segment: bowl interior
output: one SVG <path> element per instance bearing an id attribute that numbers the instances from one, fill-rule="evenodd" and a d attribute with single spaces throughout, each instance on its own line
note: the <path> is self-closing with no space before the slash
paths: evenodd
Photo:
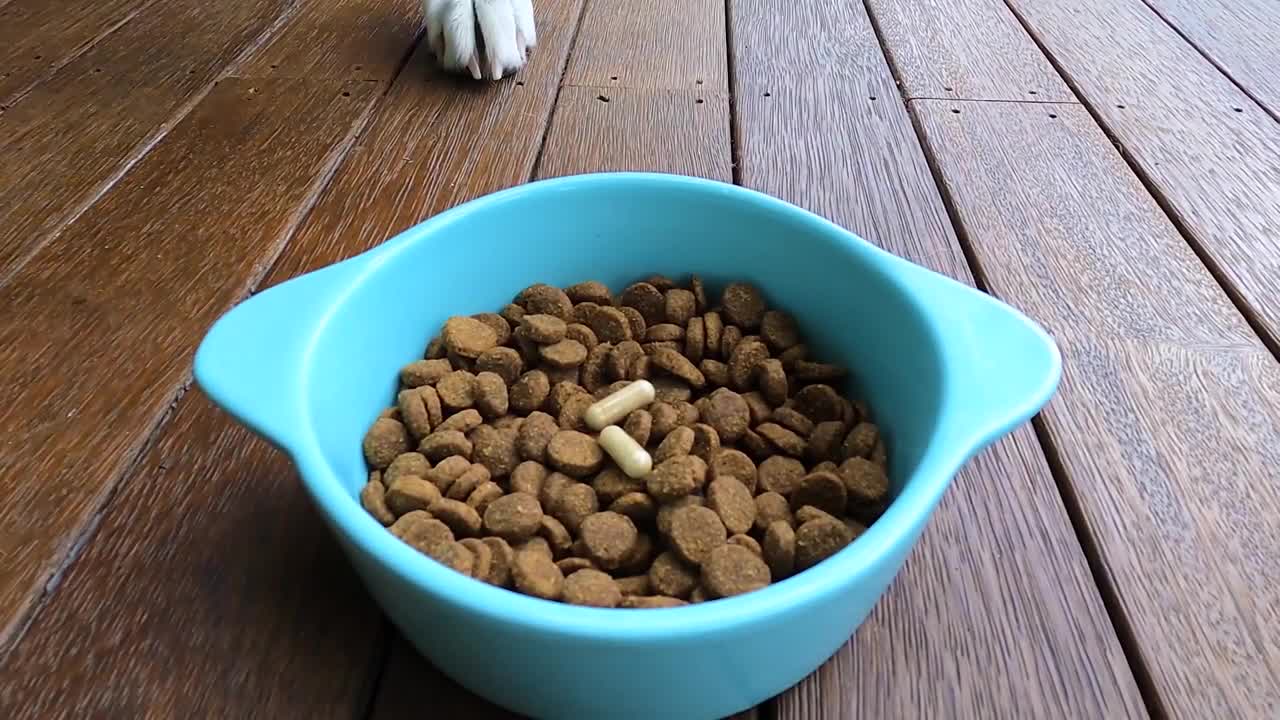
<path id="1" fill-rule="evenodd" d="M 353 500 L 367 477 L 360 441 L 376 414 L 394 402 L 399 368 L 422 355 L 427 343 L 450 315 L 498 311 L 528 284 L 543 282 L 561 286 L 598 279 L 617 291 L 649 274 L 662 273 L 682 282 L 691 272 L 701 275 L 714 293 L 730 280 L 750 280 L 762 289 L 771 305 L 794 314 L 815 358 L 844 364 L 853 371 L 845 391 L 870 403 L 889 447 L 894 495 L 910 480 L 936 429 L 943 381 L 937 343 L 920 306 L 896 282 L 884 255 L 835 227 L 781 203 L 715 186 L 642 177 L 544 186 L 536 184 L 478 202 L 413 229 L 393 241 L 330 314 L 303 370 L 310 424 L 325 460 Z"/>

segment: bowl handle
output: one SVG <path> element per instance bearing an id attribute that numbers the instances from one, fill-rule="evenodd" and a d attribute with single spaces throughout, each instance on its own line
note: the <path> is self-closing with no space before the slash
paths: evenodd
<path id="1" fill-rule="evenodd" d="M 334 301 L 335 294 L 348 284 L 359 267 L 352 259 L 296 277 L 268 288 L 236 305 L 213 324 L 197 350 L 194 362 L 194 379 L 208 397 L 243 424 L 287 453 L 305 418 L 303 387 L 307 353 Z"/>
<path id="2" fill-rule="evenodd" d="M 948 445 L 962 450 L 968 459 L 1039 412 L 1055 394 L 1062 374 L 1061 356 L 1057 345 L 1042 327 L 1015 308 L 986 293 L 942 275 L 920 268 L 923 273 L 915 284 L 938 321 L 939 343 L 949 351 L 942 356 L 949 359 L 944 369 L 946 398 L 940 428 L 949 439 Z"/>

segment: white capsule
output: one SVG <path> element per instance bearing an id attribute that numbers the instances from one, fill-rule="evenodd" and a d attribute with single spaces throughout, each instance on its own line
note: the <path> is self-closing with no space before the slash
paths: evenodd
<path id="1" fill-rule="evenodd" d="M 656 396 L 656 390 L 648 380 L 637 380 L 591 405 L 584 414 L 584 420 L 590 429 L 598 431 L 624 418 L 632 412 L 653 402 Z"/>
<path id="2" fill-rule="evenodd" d="M 616 425 L 609 425 L 600 432 L 598 439 L 598 443 L 613 459 L 626 475 L 632 478 L 640 478 L 649 474 L 652 469 L 652 459 L 649 453 L 633 438 L 620 427 Z"/>

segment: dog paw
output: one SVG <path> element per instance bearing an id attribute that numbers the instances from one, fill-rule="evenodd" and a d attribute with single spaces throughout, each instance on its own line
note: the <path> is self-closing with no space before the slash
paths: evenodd
<path id="1" fill-rule="evenodd" d="M 529 53 L 536 45 L 536 32 L 531 0 L 424 0 L 429 48 L 443 68 L 449 72 L 468 73 L 476 80 L 486 79 L 497 80 L 524 67 Z"/>

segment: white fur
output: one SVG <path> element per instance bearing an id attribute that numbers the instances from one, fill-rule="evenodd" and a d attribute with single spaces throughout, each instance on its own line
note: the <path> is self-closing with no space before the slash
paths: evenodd
<path id="1" fill-rule="evenodd" d="M 486 79 L 497 80 L 524 67 L 529 51 L 536 47 L 536 32 L 531 0 L 423 0 L 427 26 L 427 38 L 430 50 L 442 67 L 451 72 L 468 72 L 476 80 Z M 483 49 L 479 40 L 483 38 Z"/>

